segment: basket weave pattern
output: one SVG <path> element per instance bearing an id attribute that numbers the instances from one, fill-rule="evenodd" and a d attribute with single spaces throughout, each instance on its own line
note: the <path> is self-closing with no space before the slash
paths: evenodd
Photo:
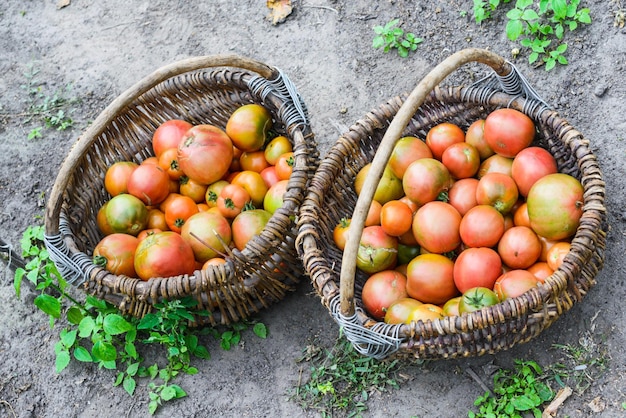
<path id="1" fill-rule="evenodd" d="M 210 311 L 211 316 L 197 318 L 197 323 L 226 324 L 237 321 L 282 299 L 302 275 L 302 266 L 294 246 L 296 232 L 295 217 L 304 198 L 307 186 L 319 162 L 318 153 L 307 119 L 306 109 L 284 75 L 279 70 L 240 57 L 217 56 L 199 58 L 173 64 L 152 74 L 127 91 L 106 109 L 73 148 L 60 171 L 47 208 L 46 225 L 46 243 L 64 277 L 75 284 L 83 283 L 87 292 L 114 303 L 122 312 L 141 317 L 152 310 L 154 304 L 164 300 L 192 296 L 199 302 L 198 308 Z M 91 263 L 91 253 L 102 236 L 96 224 L 97 211 L 109 197 L 103 186 L 104 173 L 113 162 L 125 160 L 139 162 L 153 155 L 151 142 L 152 134 L 160 124 L 170 119 L 183 119 L 193 124 L 212 124 L 223 129 L 231 113 L 240 106 L 249 103 L 258 103 L 268 108 L 273 116 L 275 131 L 288 137 L 293 144 L 295 164 L 282 207 L 275 213 L 260 236 L 255 237 L 241 252 L 233 249 L 227 258 L 227 263 L 187 275 L 169 278 L 155 278 L 147 281 L 114 275 Z"/>
<path id="2" fill-rule="evenodd" d="M 416 136 L 423 139 L 431 127 L 443 122 L 452 122 L 466 130 L 471 123 L 498 108 L 511 107 L 526 113 L 536 124 L 538 132 L 534 145 L 547 149 L 556 159 L 560 172 L 569 174 L 580 180 L 584 188 L 584 207 L 580 225 L 572 241 L 572 247 L 563 264 L 544 284 L 518 297 L 470 314 L 448 317 L 440 320 L 390 326 L 372 319 L 363 309 L 361 292 L 367 276 L 357 270 L 348 296 L 342 294 L 342 260 L 345 254 L 334 245 L 332 231 L 342 218 L 352 216 L 358 198 L 353 187 L 357 172 L 366 164 L 372 162 L 384 135 L 406 99 L 407 95 L 395 97 L 368 113 L 341 136 L 322 161 L 311 183 L 307 197 L 301 209 L 297 247 L 314 287 L 323 302 L 358 351 L 366 355 L 379 358 L 386 357 L 432 359 L 491 354 L 531 340 L 581 300 L 595 283 L 595 278 L 603 265 L 607 226 L 604 202 L 605 186 L 602 173 L 585 137 L 554 111 L 538 100 L 513 96 L 484 85 L 467 87 L 435 87 L 409 121 L 401 136 Z M 339 301 L 342 297 L 356 306 L 354 314 L 342 312 Z"/>

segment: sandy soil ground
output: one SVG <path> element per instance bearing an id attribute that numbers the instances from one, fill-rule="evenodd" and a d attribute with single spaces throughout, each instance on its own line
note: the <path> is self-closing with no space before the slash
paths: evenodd
<path id="1" fill-rule="evenodd" d="M 503 13 L 479 27 L 472 19 L 471 1 L 365 1 L 316 0 L 294 1 L 294 12 L 279 26 L 268 22 L 265 1 L 215 1 L 196 3 L 180 1 L 74 1 L 60 9 L 54 1 L 7 1 L 0 9 L 0 136 L 0 237 L 19 249 L 19 238 L 28 225 L 40 223 L 45 202 L 61 163 L 80 134 L 107 104 L 132 84 L 163 65 L 192 56 L 227 53 L 252 57 L 285 71 L 295 83 L 307 104 L 322 156 L 345 128 L 387 99 L 411 89 L 435 65 L 456 50 L 468 47 L 488 48 L 512 61 L 542 96 L 589 139 L 606 177 L 610 228 L 605 266 L 588 296 L 534 341 L 501 353 L 476 358 L 433 362 L 406 370 L 409 379 L 396 391 L 371 394 L 367 416 L 465 416 L 483 390 L 466 372 L 470 367 L 487 383 L 492 365 L 510 366 L 515 358 L 534 359 L 544 366 L 562 361 L 563 351 L 554 349 L 553 344 L 576 345 L 591 341 L 609 365 L 602 373 L 596 373 L 590 388 L 569 398 L 558 412 L 560 417 L 624 416 L 626 361 L 623 300 L 626 296 L 624 255 L 626 248 L 625 186 L 626 122 L 624 118 L 626 55 L 626 29 L 613 25 L 624 10 L 619 1 L 582 1 L 591 11 L 593 22 L 568 35 L 568 64 L 547 72 L 528 64 L 526 51 L 514 58 L 510 51 L 518 45 L 505 38 Z M 225 416 L 315 416 L 314 411 L 304 411 L 288 397 L 307 366 L 296 362 L 307 345 L 314 342 L 329 347 L 337 336 L 337 327 L 305 279 L 294 294 L 257 317 L 271 330 L 266 341 L 245 333 L 245 343 L 226 353 L 212 340 L 205 341 L 213 358 L 195 363 L 201 372 L 177 380 L 190 396 L 162 407 L 159 415 L 178 417 Z M 21 299 L 16 298 L 12 284 L 12 273 L 4 264 L 0 284 L 0 416 L 35 417 L 147 416 L 147 389 L 140 384 L 133 399 L 113 383 L 114 373 L 76 362 L 60 374 L 54 373 L 54 345 L 59 335 L 32 303 L 36 292 L 25 285 Z M 29 95 L 24 87 L 39 87 L 48 98 L 58 92 L 82 102 L 72 107 L 73 128 L 62 131 L 44 129 L 40 138 L 28 139 L 29 133 L 41 123 L 26 116 Z M 407 59 L 372 48 L 373 28 L 395 18 L 401 19 L 402 27 L 425 40 Z M 451 81 L 458 84 L 471 81 L 471 71 L 460 71 Z M 145 354 L 158 357 L 158 350 Z"/>

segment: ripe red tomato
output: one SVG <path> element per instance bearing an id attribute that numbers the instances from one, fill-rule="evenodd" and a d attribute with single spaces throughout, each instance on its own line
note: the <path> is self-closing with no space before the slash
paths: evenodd
<path id="1" fill-rule="evenodd" d="M 465 136 L 465 142 L 466 142 L 474 146 L 477 150 L 480 156 L 481 161 L 485 160 L 494 154 L 494 152 L 484 138 L 484 119 L 478 119 L 471 124 L 466 131 Z"/>
<path id="2" fill-rule="evenodd" d="M 481 163 L 479 154 L 476 148 L 472 145 L 466 142 L 460 142 L 451 145 L 443 152 L 441 161 L 448 169 L 453 178 L 460 179 L 473 177 L 477 172 Z"/>
<path id="3" fill-rule="evenodd" d="M 275 166 L 270 166 L 262 170 L 260 174 L 264 181 L 268 189 L 280 180 L 277 174 L 276 175 L 276 170 Z"/>
<path id="4" fill-rule="evenodd" d="M 179 164 L 186 176 L 202 184 L 207 185 L 221 179 L 229 170 L 233 157 L 233 143 L 226 133 L 217 127 L 212 125 L 196 125 L 187 131 L 181 140 L 178 149 L 178 158 Z"/>
<path id="5" fill-rule="evenodd" d="M 396 264 L 397 260 L 397 250 L 398 242 L 397 238 L 387 235 L 380 225 L 369 226 L 364 228 L 361 237 L 357 253 L 356 263 L 356 267 L 362 271 L 370 274 L 393 268 Z"/>
<path id="6" fill-rule="evenodd" d="M 157 208 L 152 208 L 148 210 L 147 222 L 146 227 L 147 229 L 151 229 L 170 230 L 165 219 L 165 215 L 163 211 Z"/>
<path id="7" fill-rule="evenodd" d="M 504 301 L 505 299 L 517 297 L 521 295 L 530 289 L 537 286 L 539 280 L 531 273 L 526 270 L 516 269 L 517 270 L 512 270 L 505 273 L 497 279 L 493 287 L 494 291 L 500 300 Z"/>
<path id="8" fill-rule="evenodd" d="M 525 114 L 514 109 L 507 108 L 503 108 L 492 111 L 485 120 L 484 129 L 484 138 L 494 152 L 505 157 L 513 158 L 523 149 L 529 146 L 533 141 L 535 134 L 535 126 L 533 121 Z"/>
<path id="9" fill-rule="evenodd" d="M 139 243 L 138 238 L 124 233 L 114 233 L 104 237 L 96 246 L 93 253 L 94 263 L 105 268 L 108 271 L 116 275 L 123 275 L 134 278 L 137 277 L 134 266 L 134 259 L 135 251 Z"/>
<path id="10" fill-rule="evenodd" d="M 382 205 L 391 200 L 396 200 L 403 196 L 404 193 L 402 180 L 395 175 L 387 165 L 384 170 L 381 178 L 375 192 L 373 200 L 375 200 Z M 370 168 L 371 168 L 371 163 L 362 167 L 357 174 L 355 178 L 354 185 L 357 196 L 361 193 L 362 188 Z"/>
<path id="11" fill-rule="evenodd" d="M 525 226 L 530 227 L 530 221 L 528 215 L 527 207 L 527 203 L 523 202 L 514 210 L 513 215 L 513 222 L 515 226 Z"/>
<path id="12" fill-rule="evenodd" d="M 476 200 L 479 205 L 490 205 L 496 208 L 500 213 L 505 214 L 511 211 L 513 207 L 518 201 L 519 193 L 516 185 L 512 177 L 501 173 L 487 173 L 479 181 L 476 191 Z"/>
<path id="13" fill-rule="evenodd" d="M 178 152 L 177 148 L 170 148 L 164 151 L 163 151 L 158 161 L 158 165 L 167 173 L 170 179 L 175 180 L 179 180 L 184 174 L 178 162 Z"/>
<path id="14" fill-rule="evenodd" d="M 255 207 L 262 208 L 269 212 L 270 214 L 274 214 L 277 210 L 283 206 L 284 200 L 284 196 L 287 191 L 287 187 L 289 182 L 288 180 L 281 180 L 268 189 L 265 194 L 261 205 L 257 206 L 255 203 Z"/>
<path id="15" fill-rule="evenodd" d="M 281 155 L 274 166 L 276 171 L 277 176 L 282 180 L 288 180 L 291 176 L 295 162 L 294 152 L 288 152 Z"/>
<path id="16" fill-rule="evenodd" d="M 277 136 L 270 141 L 264 148 L 264 155 L 267 162 L 271 165 L 275 165 L 280 155 L 293 151 L 293 147 L 290 141 L 287 137 L 283 136 Z"/>
<path id="17" fill-rule="evenodd" d="M 468 248 L 462 251 L 454 262 L 454 283 L 458 290 L 463 293 L 472 288 L 477 287 L 481 287 L 492 288 L 496 280 L 502 273 L 502 262 L 500 257 L 496 251 L 490 248 L 484 247 L 478 248 Z"/>
<path id="18" fill-rule="evenodd" d="M 532 229 L 539 235 L 552 240 L 561 240 L 574 235 L 577 229 L 582 215 L 584 199 L 583 194 L 584 190 L 580 182 L 575 178 L 567 174 L 558 173 L 546 175 L 536 182 L 529 192 L 527 199 L 529 219 Z"/>
<path id="19" fill-rule="evenodd" d="M 479 180 L 475 178 L 466 178 L 454 182 L 448 192 L 448 203 L 457 209 L 462 216 L 466 214 L 468 210 L 477 205 L 476 198 L 476 191 Z"/>
<path id="20" fill-rule="evenodd" d="M 362 300 L 364 308 L 371 316 L 380 321 L 384 319 L 386 312 L 390 305 L 402 298 L 408 297 L 406 289 L 407 278 L 402 274 L 393 270 L 386 270 L 372 274 L 367 280 L 363 286 L 362 291 Z"/>
<path id="21" fill-rule="evenodd" d="M 345 245 L 348 238 L 348 233 L 351 219 L 343 217 L 333 230 L 333 240 L 335 244 L 339 249 L 343 251 L 345 249 Z"/>
<path id="22" fill-rule="evenodd" d="M 262 232 L 272 215 L 264 209 L 254 209 L 252 210 L 246 210 L 242 212 L 234 218 L 231 225 L 233 242 L 238 250 L 242 251 L 249 241 Z"/>
<path id="23" fill-rule="evenodd" d="M 180 234 L 170 231 L 163 231 L 149 236 L 140 242 L 136 250 L 135 255 L 134 267 L 139 277 L 143 280 L 147 280 L 158 277 L 170 277 L 188 274 L 192 274 L 196 267 L 196 263 L 192 249 Z"/>
<path id="24" fill-rule="evenodd" d="M 539 280 L 540 284 L 546 281 L 544 280 L 555 272 L 549 267 L 547 262 L 539 261 L 526 269 L 535 276 Z"/>
<path id="25" fill-rule="evenodd" d="M 530 147 L 522 150 L 514 158 L 511 169 L 511 174 L 513 178 L 518 186 L 519 191 L 522 196 L 526 197 L 532 186 L 535 182 L 546 175 L 558 172 L 557 164 L 555 158 L 545 149 L 538 147 Z"/>
<path id="26" fill-rule="evenodd" d="M 462 217 L 454 207 L 450 204 L 438 201 L 434 201 L 425 204 L 414 215 L 412 227 L 413 234 L 419 245 L 429 252 L 440 254 L 454 250 L 461 244 L 461 240 L 459 230 Z"/>
<path id="27" fill-rule="evenodd" d="M 255 171 L 245 170 L 238 173 L 232 178 L 231 183 L 236 184 L 244 188 L 249 194 L 252 200 L 253 205 L 257 208 L 261 208 L 264 203 L 264 199 L 269 189 L 266 185 L 260 173 Z"/>
<path id="28" fill-rule="evenodd" d="M 431 150 L 423 141 L 416 137 L 402 137 L 395 144 L 391 155 L 388 162 L 388 165 L 391 170 L 398 178 L 402 179 L 407 168 L 412 162 L 422 158 L 433 158 Z"/>
<path id="29" fill-rule="evenodd" d="M 166 222 L 169 230 L 180 233 L 187 220 L 193 215 L 199 212 L 197 205 L 190 197 L 182 195 L 176 195 L 166 206 L 164 213 Z"/>
<path id="30" fill-rule="evenodd" d="M 249 151 L 243 152 L 239 158 L 240 170 L 243 171 L 251 171 L 259 173 L 264 169 L 270 166 L 265 157 L 263 150 L 259 150 L 255 151 Z"/>
<path id="31" fill-rule="evenodd" d="M 455 143 L 465 142 L 465 134 L 461 128 L 452 123 L 445 122 L 432 127 L 428 132 L 425 141 L 426 145 L 430 148 L 434 158 L 441 161 L 443 153 L 449 146 Z"/>
<path id="32" fill-rule="evenodd" d="M 224 257 L 226 253 L 226 249 L 230 244 L 232 240 L 232 233 L 231 226 L 228 220 L 219 214 L 211 212 L 198 212 L 187 219 L 180 232 L 183 239 L 189 244 L 193 251 L 196 261 L 203 263 L 212 258 L 220 256 Z"/>
<path id="33" fill-rule="evenodd" d="M 156 157 L 160 157 L 161 155 L 166 149 L 173 148 L 177 149 L 180 142 L 184 134 L 194 126 L 190 123 L 182 120 L 173 119 L 164 122 L 153 132 L 152 143 L 153 150 Z"/>
<path id="34" fill-rule="evenodd" d="M 157 165 L 153 164 L 140 164 L 132 173 L 129 178 L 127 186 L 130 194 L 140 199 L 148 206 L 157 205 L 163 201 L 169 195 L 170 179 L 167 173 Z"/>
<path id="35" fill-rule="evenodd" d="M 482 161 L 476 176 L 478 179 L 482 178 L 485 174 L 494 172 L 499 173 L 505 174 L 511 176 L 512 174 L 512 166 L 513 158 L 509 158 L 501 156 L 502 155 L 495 154 Z"/>
<path id="36" fill-rule="evenodd" d="M 411 163 L 407 168 L 402 179 L 402 187 L 406 196 L 421 206 L 429 202 L 436 200 L 442 192 L 447 191 L 451 185 L 451 178 L 449 170 L 440 161 L 430 158 L 422 158 Z"/>
<path id="37" fill-rule="evenodd" d="M 451 298 L 456 296 L 460 293 L 455 285 L 453 272 L 454 268 L 454 262 L 445 256 L 438 254 L 422 254 L 412 259 L 407 266 L 407 279 L 406 290 L 409 296 L 424 303 L 438 304 L 442 304 Z"/>
<path id="38" fill-rule="evenodd" d="M 509 267 L 513 269 L 525 269 L 529 267 L 539 260 L 542 247 L 539 239 L 532 229 L 524 226 L 515 226 L 505 231 L 498 244 L 498 252 L 504 263 Z"/>
<path id="39" fill-rule="evenodd" d="M 481 287 L 475 287 L 464 292 L 459 303 L 458 309 L 460 314 L 472 312 L 482 309 L 482 308 L 492 306 L 498 304 L 500 301 L 495 292 L 489 288 Z"/>
<path id="40" fill-rule="evenodd" d="M 236 147 L 245 152 L 256 151 L 261 149 L 268 138 L 269 131 L 272 127 L 272 118 L 271 114 L 264 106 L 252 103 L 241 106 L 234 111 L 227 122 L 225 130 L 227 135 L 231 138 L 232 142 Z"/>
<path id="41" fill-rule="evenodd" d="M 384 204 L 380 211 L 380 224 L 387 235 L 400 236 L 411 230 L 412 226 L 413 214 L 412 209 L 400 200 L 392 200 Z"/>
<path id="42" fill-rule="evenodd" d="M 460 236 L 464 244 L 468 247 L 494 247 L 501 238 L 505 231 L 504 217 L 499 211 L 492 206 L 488 205 L 477 205 L 470 209 L 463 217 L 460 224 L 459 229 Z"/>
<path id="43" fill-rule="evenodd" d="M 148 211 L 144 203 L 136 197 L 130 194 L 121 194 L 110 199 L 106 206 L 105 214 L 107 222 L 113 232 L 126 233 L 135 236 L 146 227 L 148 215 Z"/>
<path id="44" fill-rule="evenodd" d="M 419 306 L 422 305 L 422 302 L 407 297 L 398 300 L 390 305 L 385 313 L 384 322 L 390 324 L 397 324 L 410 323 L 409 317 L 414 310 Z"/>
<path id="45" fill-rule="evenodd" d="M 112 196 L 116 196 L 123 193 L 128 193 L 128 189 L 127 186 L 130 176 L 138 166 L 138 164 L 130 161 L 121 161 L 113 164 L 108 168 L 105 174 L 105 190 Z"/>
<path id="46" fill-rule="evenodd" d="M 375 200 L 372 200 L 364 223 L 365 226 L 381 225 L 381 216 L 382 204 Z"/>
<path id="47" fill-rule="evenodd" d="M 546 261 L 549 267 L 553 270 L 557 270 L 561 265 L 565 257 L 571 249 L 571 243 L 565 241 L 561 241 L 554 244 L 547 252 L 547 259 Z"/>
<path id="48" fill-rule="evenodd" d="M 241 186 L 232 183 L 225 186 L 221 191 L 217 201 L 217 206 L 222 215 L 229 219 L 234 219 L 238 214 L 242 212 L 244 208 L 251 200 L 250 194 Z"/>

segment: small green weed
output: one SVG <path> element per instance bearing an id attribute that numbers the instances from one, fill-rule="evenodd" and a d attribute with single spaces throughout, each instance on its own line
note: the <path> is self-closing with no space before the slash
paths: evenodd
<path id="1" fill-rule="evenodd" d="M 519 41 L 520 45 L 530 50 L 528 60 L 530 64 L 538 63 L 545 66 L 546 72 L 552 69 L 558 64 L 567 65 L 568 61 L 565 55 L 568 47 L 564 39 L 567 29 L 571 32 L 577 29 L 580 24 L 591 24 L 590 8 L 579 8 L 580 0 L 541 0 L 537 3 L 532 0 L 517 0 L 514 5 L 506 14 L 507 19 L 506 30 L 507 37 L 512 41 Z M 493 12 L 502 3 L 498 0 L 491 0 L 487 2 L 479 0 L 474 0 L 474 17 L 478 24 L 491 17 Z"/>
<path id="2" fill-rule="evenodd" d="M 65 315 L 68 324 L 59 331 L 59 341 L 53 346 L 56 355 L 55 366 L 57 373 L 61 373 L 69 364 L 73 358 L 80 362 L 95 363 L 98 367 L 117 371 L 114 387 L 121 385 L 130 396 L 134 394 L 138 378 L 148 378 L 149 401 L 148 410 L 153 415 L 164 402 L 184 397 L 187 393 L 178 385 L 171 382 L 181 373 L 196 374 L 198 369 L 192 366 L 192 358 L 209 359 L 210 354 L 206 347 L 199 343 L 199 336 L 209 334 L 221 342 L 221 347 L 227 350 L 240 341 L 242 331 L 246 330 L 252 322 L 237 323 L 223 332 L 208 327 L 200 329 L 189 326 L 197 317 L 209 315 L 206 311 L 196 309 L 197 302 L 192 297 L 168 301 L 155 305 L 156 311 L 148 314 L 140 320 L 133 317 L 124 317 L 114 305 L 88 295 L 82 303 L 67 292 L 68 285 L 50 259 L 49 254 L 43 245 L 44 230 L 42 226 L 28 226 L 21 239 L 22 255 L 28 261 L 24 268 L 17 268 L 15 273 L 14 288 L 19 299 L 23 279 L 30 281 L 40 293 L 34 300 L 35 305 L 48 315 L 51 327 Z M 146 366 L 138 351 L 138 343 L 159 345 L 165 347 L 167 354 L 167 363 L 163 368 L 157 364 Z M 264 324 L 254 323 L 253 332 L 261 338 L 266 338 L 267 330 Z"/>
<path id="3" fill-rule="evenodd" d="M 547 384 L 543 382 L 546 378 L 541 367 L 534 361 L 515 360 L 514 370 L 500 369 L 494 376 L 493 381 L 494 385 L 492 393 L 487 392 L 475 400 L 474 405 L 478 407 L 479 412 L 469 411 L 467 415 L 471 418 L 488 417 L 520 417 L 529 412 L 535 417 L 541 417 L 541 411 L 540 406 L 554 398 L 554 392 Z"/>
<path id="4" fill-rule="evenodd" d="M 375 26 L 373 29 L 376 34 L 373 40 L 372 47 L 375 49 L 383 48 L 383 52 L 387 53 L 392 49 L 397 49 L 398 55 L 401 57 L 406 58 L 411 51 L 415 51 L 420 43 L 422 43 L 424 39 L 416 37 L 412 32 L 405 33 L 403 29 L 397 26 L 399 22 L 399 19 L 393 19 L 383 26 Z"/>
<path id="5" fill-rule="evenodd" d="M 568 386 L 572 387 L 577 393 L 581 394 L 590 387 L 594 380 L 606 370 L 610 359 L 608 351 L 604 345 L 596 341 L 591 332 L 586 332 L 579 340 L 578 345 L 564 344 L 553 344 L 553 348 L 561 350 L 565 356 L 561 361 L 549 367 L 549 371 L 554 374 L 554 379 L 561 387 Z"/>
<path id="6" fill-rule="evenodd" d="M 26 82 L 20 87 L 27 93 L 27 111 L 16 115 L 3 115 L 6 116 L 17 116 L 22 117 L 23 124 L 44 124 L 32 128 L 28 135 L 28 139 L 42 138 L 44 129 L 55 129 L 59 131 L 67 130 L 73 126 L 73 121 L 70 116 L 73 110 L 72 107 L 80 101 L 74 98 L 68 98 L 71 93 L 71 87 L 68 85 L 62 90 L 49 95 L 44 92 L 44 83 L 41 83 L 37 78 L 39 71 L 31 64 L 25 74 Z"/>
<path id="7" fill-rule="evenodd" d="M 512 0 L 487 0 L 489 1 L 481 0 L 473 0 L 473 12 L 476 23 L 480 25 L 484 21 L 492 17 L 492 12 L 502 3 L 508 3 Z"/>
<path id="8" fill-rule="evenodd" d="M 385 390 L 399 387 L 397 376 L 400 366 L 398 360 L 385 360 L 381 361 L 370 358 L 364 357 L 357 352 L 349 341 L 340 335 L 331 349 L 327 350 L 315 345 L 310 345 L 304 349 L 302 358 L 298 361 L 310 363 L 310 376 L 307 382 L 299 382 L 292 394 L 291 398 L 298 402 L 303 409 L 315 409 L 324 417 L 329 417 L 338 412 L 347 413 L 351 416 L 358 416 L 367 409 L 366 403 L 372 392 Z"/>

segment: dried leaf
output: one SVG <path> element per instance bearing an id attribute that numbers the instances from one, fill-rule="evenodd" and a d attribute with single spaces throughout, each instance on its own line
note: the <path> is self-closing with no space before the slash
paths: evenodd
<path id="1" fill-rule="evenodd" d="M 72 0 L 58 0 L 56 5 L 57 9 L 60 9 L 70 5 L 71 1 Z"/>
<path id="2" fill-rule="evenodd" d="M 291 0 L 267 0 L 267 6 L 270 12 L 266 18 L 271 21 L 274 26 L 285 21 L 287 17 L 291 14 L 292 10 Z"/>
<path id="3" fill-rule="evenodd" d="M 605 403 L 600 396 L 598 396 L 588 403 L 588 407 L 593 411 L 591 412 L 597 413 L 601 412 L 606 408 L 606 404 Z"/>

